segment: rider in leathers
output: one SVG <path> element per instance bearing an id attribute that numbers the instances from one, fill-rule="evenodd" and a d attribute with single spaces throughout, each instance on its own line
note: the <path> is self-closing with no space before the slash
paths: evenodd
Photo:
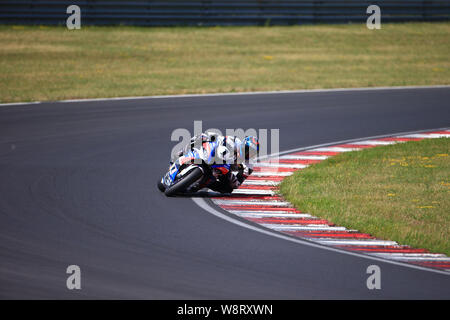
<path id="1" fill-rule="evenodd" d="M 253 171 L 253 166 L 250 162 L 256 157 L 259 150 L 259 143 L 256 137 L 250 136 L 241 141 L 238 137 L 230 136 L 222 136 L 212 132 L 205 132 L 198 136 L 192 137 L 189 144 L 184 148 L 178 152 L 177 156 L 180 157 L 193 148 L 197 148 L 205 142 L 212 142 L 217 141 L 218 145 L 216 149 L 216 158 L 220 164 L 225 163 L 230 164 L 230 170 L 225 174 L 217 170 L 213 170 L 213 177 L 197 186 L 195 191 L 205 187 L 221 193 L 230 193 L 241 185 Z"/>

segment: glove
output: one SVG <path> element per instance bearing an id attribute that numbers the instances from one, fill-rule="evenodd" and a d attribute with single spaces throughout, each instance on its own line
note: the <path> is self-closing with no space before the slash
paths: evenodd
<path id="1" fill-rule="evenodd" d="M 253 171 L 253 169 L 249 167 L 242 164 L 239 167 L 238 173 L 237 175 L 237 179 L 241 185 L 244 182 Z"/>

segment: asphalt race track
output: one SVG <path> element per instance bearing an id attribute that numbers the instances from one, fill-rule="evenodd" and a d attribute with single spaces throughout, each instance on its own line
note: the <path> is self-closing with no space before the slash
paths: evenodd
<path id="1" fill-rule="evenodd" d="M 156 189 L 156 181 L 167 169 L 169 153 L 176 143 L 169 140 L 175 128 L 185 128 L 193 132 L 193 120 L 203 120 L 203 128 L 253 128 L 280 129 L 281 151 L 301 147 L 348 139 L 417 130 L 447 127 L 450 123 L 450 88 L 414 89 L 241 95 L 78 102 L 66 103 L 57 102 L 34 105 L 0 106 L 0 298 L 66 299 L 93 298 L 194 299 L 429 299 L 450 299 L 450 276 L 362 258 L 291 242 L 247 229 L 219 218 L 198 207 L 190 198 L 167 198 Z M 66 267 L 74 264 L 81 267 L 81 290 L 68 290 L 66 286 Z M 366 269 L 371 263 L 381 267 L 381 290 L 368 290 Z"/>

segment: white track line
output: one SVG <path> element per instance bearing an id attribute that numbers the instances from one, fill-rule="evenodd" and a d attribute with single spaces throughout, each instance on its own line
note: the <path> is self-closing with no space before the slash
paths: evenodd
<path id="1" fill-rule="evenodd" d="M 319 239 L 314 239 L 314 241 L 322 244 L 331 245 L 340 245 L 361 246 L 387 246 L 398 245 L 398 243 L 394 241 L 381 240 L 371 239 L 352 240 L 342 239 L 321 239 L 317 238 Z"/>
<path id="2" fill-rule="evenodd" d="M 447 257 L 418 257 L 398 256 L 394 256 L 384 255 L 372 253 L 369 254 L 374 255 L 376 256 L 399 261 L 433 261 L 446 262 L 450 261 L 450 259 Z"/>
<path id="3" fill-rule="evenodd" d="M 279 157 L 279 159 L 292 160 L 324 160 L 328 158 L 328 156 L 310 155 L 286 155 Z"/>
<path id="4" fill-rule="evenodd" d="M 335 147 L 324 147 L 322 148 L 318 148 L 310 150 L 310 151 L 317 152 L 343 152 L 358 151 L 362 149 L 357 147 L 353 148 Z"/>
<path id="5" fill-rule="evenodd" d="M 287 168 L 302 169 L 308 167 L 308 165 L 300 164 L 293 164 L 275 163 L 265 163 L 261 162 L 254 166 L 257 167 L 270 167 L 283 168 Z"/>
<path id="6" fill-rule="evenodd" d="M 247 200 L 239 200 L 235 199 L 225 200 L 214 200 L 212 201 L 220 205 L 247 205 L 268 206 L 276 206 L 285 207 L 289 207 L 292 205 L 288 202 L 282 201 L 265 201 L 255 200 L 251 201 Z"/>
<path id="7" fill-rule="evenodd" d="M 450 257 L 448 257 L 443 254 L 423 253 L 383 253 L 385 252 L 380 253 L 374 252 L 370 254 L 373 254 L 379 256 L 384 256 L 388 258 L 392 258 L 399 259 L 406 258 L 410 259 L 414 258 L 414 259 L 418 258 L 423 259 L 429 259 L 443 261 L 450 261 Z"/>
<path id="8" fill-rule="evenodd" d="M 39 101 L 34 101 L 36 102 L 24 102 L 8 103 L 4 103 L 0 104 L 0 106 L 12 106 L 29 105 L 39 104 L 43 103 Z"/>
<path id="9" fill-rule="evenodd" d="M 450 133 L 448 134 L 413 134 L 401 136 L 396 137 L 398 138 L 426 138 L 424 139 L 435 138 L 450 137 Z"/>
<path id="10" fill-rule="evenodd" d="M 265 172 L 255 171 L 250 175 L 257 177 L 278 176 L 283 177 L 284 177 L 292 175 L 295 172 L 282 172 L 278 171 L 272 172 Z"/>
<path id="11" fill-rule="evenodd" d="M 370 140 L 362 140 L 364 141 L 352 142 L 347 144 L 354 145 L 377 145 L 375 146 L 384 145 L 388 145 L 395 144 L 402 141 L 388 141 Z"/>
<path id="12" fill-rule="evenodd" d="M 108 98 L 75 99 L 69 99 L 57 101 L 55 103 L 67 103 L 90 102 L 112 101 L 131 100 L 152 99 L 183 98 L 192 98 L 230 96 L 253 95 L 268 95 L 279 94 L 322 93 L 345 92 L 363 91 L 394 90 L 427 89 L 435 89 L 450 88 L 450 85 L 436 85 L 432 86 L 405 86 L 383 87 L 344 88 L 328 89 L 314 89 L 292 90 L 268 91 L 241 92 L 227 93 L 192 94 L 167 95 L 149 96 L 116 97 Z M 52 101 L 35 101 L 33 102 L 27 102 L 5 103 L 0 104 L 0 106 L 39 104 L 51 102 Z"/>
<path id="13" fill-rule="evenodd" d="M 276 218 L 312 218 L 314 217 L 309 214 L 305 214 L 287 213 L 280 213 L 284 211 L 274 211 L 270 212 L 258 211 L 254 212 L 248 211 L 233 210 L 229 210 L 229 212 L 243 217 L 265 218 L 275 217 Z"/>
<path id="14" fill-rule="evenodd" d="M 298 225 L 292 224 L 294 225 L 280 224 L 260 224 L 264 227 L 276 230 L 292 231 L 299 230 L 304 230 L 309 231 L 313 230 L 326 231 L 355 231 L 353 230 L 349 230 L 344 227 L 334 227 L 326 225 L 320 224 L 314 224 Z"/>
<path id="15" fill-rule="evenodd" d="M 273 191 L 271 190 L 266 190 L 248 189 L 235 189 L 232 193 L 232 194 L 236 194 L 255 195 L 273 195 L 277 194 Z"/>
<path id="16" fill-rule="evenodd" d="M 266 217 L 275 216 L 279 216 L 294 217 L 298 216 L 299 217 L 309 217 L 313 218 L 310 214 L 304 213 L 297 213 L 290 211 L 285 210 L 285 208 L 281 207 L 276 210 L 267 210 L 263 208 L 257 210 L 253 210 L 237 209 L 225 210 L 228 212 L 236 214 L 248 214 L 260 216 L 268 216 Z"/>
<path id="17" fill-rule="evenodd" d="M 251 185 L 268 186 L 276 186 L 280 184 L 281 182 L 282 181 L 264 180 L 248 180 L 248 179 L 242 184 L 243 186 L 247 185 Z"/>

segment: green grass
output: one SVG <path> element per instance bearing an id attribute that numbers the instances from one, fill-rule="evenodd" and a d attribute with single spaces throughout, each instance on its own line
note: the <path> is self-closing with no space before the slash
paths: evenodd
<path id="1" fill-rule="evenodd" d="M 450 84 L 450 23 L 410 23 L 406 24 L 383 24 L 381 30 L 368 30 L 364 24 L 351 25 L 274 27 L 158 28 L 118 27 L 84 27 L 80 30 L 68 30 L 64 27 L 0 26 L 0 102 L 7 102 L 146 95 L 302 89 L 321 88 Z"/>
<path id="2" fill-rule="evenodd" d="M 283 180 L 280 189 L 283 196 L 301 210 L 329 220 L 338 225 L 368 233 L 382 239 L 388 239 L 420 248 L 426 248 L 433 252 L 450 254 L 450 155 L 450 138 L 439 138 L 391 145 L 340 154 L 298 172 Z"/>

